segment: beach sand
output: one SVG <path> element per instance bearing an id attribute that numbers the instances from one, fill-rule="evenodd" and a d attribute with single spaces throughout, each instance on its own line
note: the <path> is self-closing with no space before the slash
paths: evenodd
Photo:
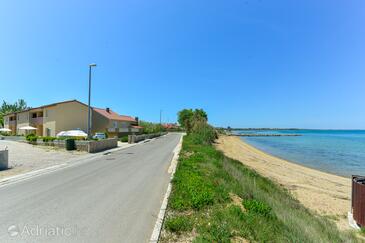
<path id="1" fill-rule="evenodd" d="M 226 156 L 237 160 L 250 167 L 262 175 L 278 183 L 288 189 L 293 195 L 297 199 L 306 207 L 322 215 L 329 216 L 329 219 L 334 220 L 338 227 L 342 230 L 350 229 L 347 219 L 347 213 L 350 209 L 351 201 L 351 182 L 350 178 L 346 178 L 312 169 L 275 157 L 263 152 L 244 142 L 240 138 L 232 136 L 220 136 L 215 147 L 224 152 Z"/>

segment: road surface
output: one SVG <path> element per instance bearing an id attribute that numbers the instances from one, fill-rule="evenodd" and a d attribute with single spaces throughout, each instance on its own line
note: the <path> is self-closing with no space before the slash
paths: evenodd
<path id="1" fill-rule="evenodd" d="M 101 242 L 148 242 L 154 227 L 155 222 L 167 188 L 170 176 L 167 171 L 173 155 L 173 151 L 182 136 L 178 134 L 170 134 L 152 141 L 95 158 L 85 162 L 50 173 L 12 184 L 0 187 L 0 242 Z"/>

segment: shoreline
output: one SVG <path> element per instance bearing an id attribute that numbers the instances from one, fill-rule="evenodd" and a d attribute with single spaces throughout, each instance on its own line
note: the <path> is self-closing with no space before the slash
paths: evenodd
<path id="1" fill-rule="evenodd" d="M 293 196 L 297 199 L 306 207 L 322 215 L 327 216 L 335 222 L 341 230 L 350 229 L 347 220 L 347 213 L 350 209 L 351 203 L 351 179 L 315 169 L 271 155 L 249 144 L 238 137 L 232 136 L 220 136 L 215 146 L 227 156 L 237 160 L 256 171 L 260 174 L 274 181 L 289 190 Z"/>
<path id="2" fill-rule="evenodd" d="M 278 155 L 275 155 L 269 152 L 265 151 L 264 150 L 254 146 L 255 145 L 250 144 L 250 142 L 246 141 L 245 141 L 241 139 L 241 141 L 247 145 L 247 146 L 251 146 L 252 148 L 268 155 L 293 164 L 301 166 L 305 168 L 311 169 L 316 171 L 323 172 L 323 173 L 331 175 L 336 176 L 347 179 L 350 179 L 350 177 L 348 176 L 337 174 L 333 172 L 332 172 L 309 166 L 310 165 L 305 165 L 301 163 L 297 162 L 293 160 L 287 159 Z"/>

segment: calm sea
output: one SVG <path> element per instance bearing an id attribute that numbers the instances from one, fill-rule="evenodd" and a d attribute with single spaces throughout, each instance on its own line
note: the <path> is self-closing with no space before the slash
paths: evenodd
<path id="1" fill-rule="evenodd" d="M 265 131 L 262 130 L 258 131 L 240 131 L 237 133 L 263 133 L 300 134 L 303 136 L 293 137 L 241 137 L 244 141 L 266 152 L 281 158 L 309 167 L 332 173 L 343 176 L 349 176 L 353 174 L 365 175 L 365 130 L 285 130 Z"/>

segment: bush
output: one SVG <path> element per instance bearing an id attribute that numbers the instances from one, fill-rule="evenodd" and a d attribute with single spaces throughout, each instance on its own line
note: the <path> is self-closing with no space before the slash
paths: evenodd
<path id="1" fill-rule="evenodd" d="M 55 138 L 57 137 L 53 137 L 47 136 L 42 138 L 43 142 L 51 142 L 57 139 Z"/>
<path id="2" fill-rule="evenodd" d="M 36 142 L 38 138 L 35 134 L 31 133 L 31 134 L 26 135 L 26 140 L 29 142 Z"/>
<path id="3" fill-rule="evenodd" d="M 272 217 L 271 211 L 271 207 L 264 203 L 253 199 L 248 199 L 250 200 L 244 200 L 243 203 L 244 207 L 250 212 L 256 213 L 265 217 L 269 217 L 268 218 Z"/>
<path id="4" fill-rule="evenodd" d="M 128 142 L 128 136 L 124 136 L 120 138 L 120 141 L 123 142 Z"/>
<path id="5" fill-rule="evenodd" d="M 165 226 L 168 230 L 176 233 L 190 231 L 193 229 L 193 226 L 190 219 L 188 217 L 184 216 L 178 216 L 176 217 L 167 219 L 165 223 Z"/>
<path id="6" fill-rule="evenodd" d="M 214 141 L 217 137 L 217 134 L 214 128 L 208 124 L 203 120 L 198 120 L 193 123 L 193 125 L 191 134 L 194 143 L 197 144 L 204 145 L 208 145 L 214 142 Z"/>

